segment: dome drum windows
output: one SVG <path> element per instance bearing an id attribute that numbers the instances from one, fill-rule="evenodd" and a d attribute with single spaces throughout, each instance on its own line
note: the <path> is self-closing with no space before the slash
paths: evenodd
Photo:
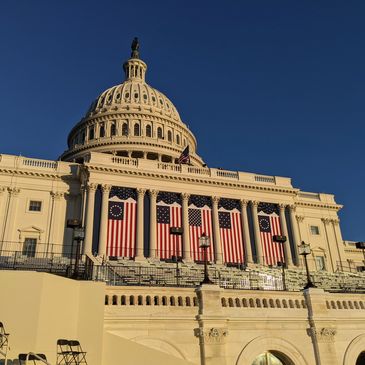
<path id="1" fill-rule="evenodd" d="M 128 136 L 128 123 L 123 123 L 122 128 L 122 136 Z"/>
<path id="2" fill-rule="evenodd" d="M 93 140 L 95 137 L 95 127 L 93 126 L 91 127 L 89 127 L 89 140 Z"/>
<path id="3" fill-rule="evenodd" d="M 170 129 L 167 134 L 168 141 L 171 142 L 172 142 L 172 133 Z"/>
<path id="4" fill-rule="evenodd" d="M 99 137 L 101 138 L 105 137 L 105 129 L 104 124 L 101 124 L 100 126 L 99 133 Z"/>
<path id="5" fill-rule="evenodd" d="M 139 123 L 135 123 L 134 126 L 134 136 L 140 136 L 140 127 Z"/>
<path id="6" fill-rule="evenodd" d="M 165 138 L 163 136 L 162 128 L 160 127 L 159 127 L 157 129 L 157 138 L 161 139 Z"/>
<path id="7" fill-rule="evenodd" d="M 152 129 L 151 125 L 147 124 L 149 125 L 146 125 L 146 137 L 152 137 Z"/>
<path id="8" fill-rule="evenodd" d="M 110 128 L 110 136 L 116 136 L 116 123 L 114 122 L 112 122 Z"/>
<path id="9" fill-rule="evenodd" d="M 176 142 L 179 146 L 180 144 L 180 136 L 178 135 L 176 135 Z"/>

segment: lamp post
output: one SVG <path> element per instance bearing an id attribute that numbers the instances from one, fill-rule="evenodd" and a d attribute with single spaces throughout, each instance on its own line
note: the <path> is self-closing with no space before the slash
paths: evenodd
<path id="1" fill-rule="evenodd" d="M 199 236 L 199 246 L 204 252 L 204 278 L 201 284 L 213 284 L 213 283 L 209 278 L 207 263 L 207 249 L 209 248 L 210 244 L 210 237 L 205 235 L 205 233 L 204 232 L 200 238 Z"/>
<path id="2" fill-rule="evenodd" d="M 301 245 L 298 246 L 300 255 L 304 256 L 305 265 L 307 278 L 307 282 L 304 288 L 305 289 L 312 288 L 316 288 L 316 287 L 313 282 L 312 282 L 310 277 L 307 259 L 307 257 L 311 252 L 310 245 L 305 243 L 306 242 L 302 241 Z"/>
<path id="3" fill-rule="evenodd" d="M 285 268 L 286 264 L 284 258 L 284 252 L 283 254 L 284 249 L 284 245 L 287 239 L 287 237 L 283 235 L 274 235 L 273 237 L 273 241 L 281 244 L 281 260 L 282 274 L 283 286 L 283 290 L 285 291 L 287 290 L 286 286 L 285 273 Z"/>
<path id="4" fill-rule="evenodd" d="M 73 272 L 72 277 L 77 278 L 78 278 L 79 273 L 78 271 L 79 267 L 80 253 L 80 245 L 83 240 L 84 240 L 85 236 L 85 232 L 83 227 L 81 227 L 81 221 L 77 219 L 68 219 L 67 222 L 67 227 L 73 229 L 73 233 L 71 251 L 71 268 L 72 266 L 72 260 L 74 244 L 74 241 L 76 241 L 76 250 L 74 268 Z"/>
<path id="5" fill-rule="evenodd" d="M 176 262 L 176 280 L 177 286 L 180 286 L 180 280 L 179 261 L 179 256 L 177 256 L 178 251 L 177 244 L 177 240 L 173 240 L 175 241 L 175 245 L 174 249 L 175 251 L 175 255 L 171 257 L 173 261 Z M 170 235 L 177 236 L 182 236 L 183 232 L 183 228 L 181 227 L 170 227 Z"/>

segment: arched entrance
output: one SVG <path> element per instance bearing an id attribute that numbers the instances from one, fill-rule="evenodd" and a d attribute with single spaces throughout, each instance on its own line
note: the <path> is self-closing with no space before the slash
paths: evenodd
<path id="1" fill-rule="evenodd" d="M 283 355 L 279 353 L 269 351 L 271 352 L 265 352 L 256 357 L 257 358 L 253 361 L 252 365 L 293 365 L 293 363 Z"/>
<path id="2" fill-rule="evenodd" d="M 361 352 L 357 359 L 356 364 L 357 365 L 364 365 L 365 363 L 365 351 Z"/>

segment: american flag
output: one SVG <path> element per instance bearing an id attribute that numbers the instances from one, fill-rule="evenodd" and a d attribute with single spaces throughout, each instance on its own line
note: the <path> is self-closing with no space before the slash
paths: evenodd
<path id="1" fill-rule="evenodd" d="M 212 220 L 211 205 L 211 201 L 209 197 L 201 196 L 191 195 L 189 201 L 188 213 L 189 223 L 190 245 L 191 247 L 192 257 L 194 261 L 200 261 L 204 260 L 204 255 L 203 251 L 199 246 L 199 238 L 204 234 L 210 237 L 210 246 L 207 250 L 207 257 L 209 261 L 214 261 L 213 238 Z"/>
<path id="2" fill-rule="evenodd" d="M 181 164 L 186 164 L 190 163 L 190 157 L 189 148 L 189 144 L 183 151 L 180 156 L 178 160 L 178 163 Z"/>
<path id="3" fill-rule="evenodd" d="M 157 213 L 157 257 L 164 259 L 168 259 L 175 255 L 177 257 L 182 256 L 182 236 L 170 234 L 170 227 L 176 227 L 181 228 L 182 224 L 182 216 L 181 199 L 180 194 L 164 192 L 159 192 L 157 199 L 157 207 L 156 205 Z"/>
<path id="4" fill-rule="evenodd" d="M 243 251 L 242 226 L 241 221 L 241 216 L 239 203 L 237 200 L 221 198 L 219 202 L 219 209 L 218 213 L 219 217 L 219 223 L 221 243 L 223 252 L 223 260 L 227 263 L 243 263 L 244 254 Z"/>
<path id="5" fill-rule="evenodd" d="M 268 265 L 277 265 L 278 262 L 282 262 L 284 256 L 282 244 L 277 242 L 273 242 L 273 235 L 281 235 L 280 216 L 279 218 L 277 207 L 275 204 L 264 203 L 264 205 L 258 207 L 259 212 L 258 217 L 261 243 L 263 251 L 265 263 Z"/>
<path id="6" fill-rule="evenodd" d="M 135 256 L 136 224 L 136 209 L 137 205 L 136 198 L 136 192 L 134 189 L 119 187 L 113 187 L 110 192 L 109 199 L 108 219 L 107 242 L 107 256 L 131 257 Z"/>

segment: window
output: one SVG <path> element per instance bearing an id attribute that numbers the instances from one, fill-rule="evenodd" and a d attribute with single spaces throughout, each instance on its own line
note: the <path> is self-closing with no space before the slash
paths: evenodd
<path id="1" fill-rule="evenodd" d="M 168 134 L 168 141 L 171 142 L 172 140 L 172 133 L 169 129 Z"/>
<path id="2" fill-rule="evenodd" d="M 122 135 L 124 136 L 128 136 L 128 125 L 127 123 L 123 123 L 122 128 Z"/>
<path id="3" fill-rule="evenodd" d="M 317 226 L 310 226 L 310 231 L 312 235 L 317 235 L 321 234 L 319 232 L 319 227 Z"/>
<path id="4" fill-rule="evenodd" d="M 116 127 L 115 123 L 112 123 L 111 125 L 110 134 L 111 136 L 115 136 L 116 134 Z"/>
<path id="5" fill-rule="evenodd" d="M 23 246 L 22 254 L 29 257 L 35 257 L 36 247 L 37 239 L 33 238 L 25 238 Z"/>
<path id="6" fill-rule="evenodd" d="M 162 128 L 160 127 L 158 127 L 157 132 L 157 136 L 158 138 L 163 139 L 162 130 Z"/>
<path id="7" fill-rule="evenodd" d="M 326 270 L 325 265 L 325 258 L 322 256 L 315 256 L 315 260 L 316 266 L 317 271 L 324 271 Z"/>
<path id="8" fill-rule="evenodd" d="M 146 136 L 148 137 L 152 137 L 152 130 L 151 125 L 147 125 L 146 128 Z"/>
<path id="9" fill-rule="evenodd" d="M 178 134 L 176 137 L 176 142 L 179 146 L 180 142 L 180 137 Z"/>
<path id="10" fill-rule="evenodd" d="M 29 203 L 29 211 L 41 212 L 39 211 L 41 211 L 42 203 L 41 201 L 37 201 L 31 200 Z"/>
<path id="11" fill-rule="evenodd" d="M 134 134 L 135 136 L 139 136 L 140 134 L 140 127 L 138 123 L 137 122 L 134 126 Z"/>
<path id="12" fill-rule="evenodd" d="M 93 140 L 94 138 L 94 127 L 90 127 L 89 132 L 89 140 Z"/>
<path id="13" fill-rule="evenodd" d="M 273 354 L 269 352 L 267 352 L 260 355 L 256 358 L 252 364 L 253 365 L 285 365 L 285 363 L 283 361 Z"/>
<path id="14" fill-rule="evenodd" d="M 101 138 L 104 137 L 105 137 L 105 129 L 104 125 L 102 125 L 100 126 L 100 130 L 99 134 Z"/>

